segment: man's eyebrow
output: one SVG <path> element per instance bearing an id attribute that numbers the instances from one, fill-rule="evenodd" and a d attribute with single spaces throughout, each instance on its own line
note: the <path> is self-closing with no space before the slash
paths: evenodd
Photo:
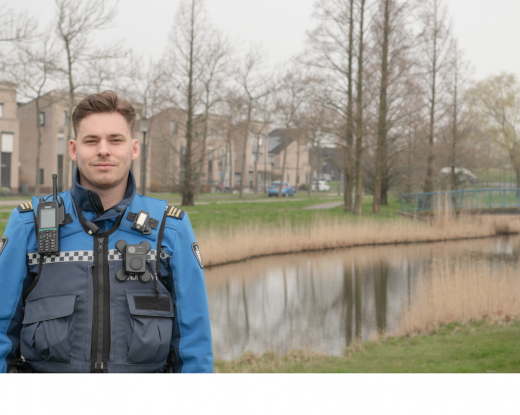
<path id="1" fill-rule="evenodd" d="M 93 138 L 96 139 L 100 138 L 100 136 L 94 134 L 90 134 L 83 137 L 82 136 L 82 140 Z M 119 137 L 124 137 L 124 135 L 119 133 L 116 133 L 108 135 L 108 137 L 112 138 Z"/>

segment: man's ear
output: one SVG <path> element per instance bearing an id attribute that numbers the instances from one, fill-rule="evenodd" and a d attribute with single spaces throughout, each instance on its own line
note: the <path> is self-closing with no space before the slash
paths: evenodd
<path id="1" fill-rule="evenodd" d="M 77 150 L 76 143 L 77 145 L 76 140 L 72 139 L 69 142 L 69 153 L 70 157 L 73 161 L 77 162 L 77 156 L 76 152 Z"/>
<path id="2" fill-rule="evenodd" d="M 137 139 L 133 139 L 133 146 L 132 161 L 136 160 L 140 154 L 140 145 Z"/>

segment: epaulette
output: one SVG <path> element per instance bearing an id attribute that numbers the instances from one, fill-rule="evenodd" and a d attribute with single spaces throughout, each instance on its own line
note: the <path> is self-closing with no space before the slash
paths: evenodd
<path id="1" fill-rule="evenodd" d="M 20 213 L 28 212 L 33 210 L 33 207 L 32 202 L 27 202 L 25 203 L 19 204 L 17 208 Z"/>
<path id="2" fill-rule="evenodd" d="M 185 212 L 182 210 L 173 206 L 171 206 L 167 205 L 165 209 L 166 215 L 168 217 L 170 217 L 182 220 L 184 216 Z"/>

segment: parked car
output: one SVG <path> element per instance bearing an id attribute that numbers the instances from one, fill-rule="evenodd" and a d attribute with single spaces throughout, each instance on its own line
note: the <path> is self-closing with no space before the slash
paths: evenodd
<path id="1" fill-rule="evenodd" d="M 318 178 L 319 180 L 330 181 L 332 180 L 332 178 L 330 174 L 320 173 L 322 174 L 319 174 Z"/>
<path id="2" fill-rule="evenodd" d="M 457 166 L 454 170 L 455 170 L 455 175 L 457 179 L 458 182 L 462 183 L 466 182 L 473 183 L 477 183 L 478 179 L 478 177 L 469 170 L 465 168 L 457 168 Z M 452 173 L 452 169 L 449 167 L 445 167 L 440 170 L 441 174 L 446 175 L 451 175 Z"/>
<path id="3" fill-rule="evenodd" d="M 318 191 L 322 191 L 326 192 L 330 191 L 330 185 L 324 180 L 319 180 L 317 184 L 318 184 L 317 189 Z M 313 182 L 312 187 L 312 191 L 316 191 L 316 182 Z"/>
<path id="4" fill-rule="evenodd" d="M 278 196 L 279 194 L 280 185 L 281 181 L 273 181 L 268 191 L 268 195 L 269 197 L 274 196 Z M 294 196 L 295 190 L 289 183 L 285 182 L 283 182 L 282 191 L 282 196 L 286 197 L 289 196 Z"/>

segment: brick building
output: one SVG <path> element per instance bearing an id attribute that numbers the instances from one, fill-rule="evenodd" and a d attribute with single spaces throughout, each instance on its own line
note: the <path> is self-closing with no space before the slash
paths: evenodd
<path id="1" fill-rule="evenodd" d="M 16 100 L 17 92 L 17 85 L 9 82 L 0 82 L 0 145 L 1 153 L 0 188 L 9 188 L 11 193 L 18 193 L 20 190 L 19 172 L 20 168 L 19 155 L 19 121 L 17 117 L 17 104 Z"/>
<path id="2" fill-rule="evenodd" d="M 283 168 L 284 153 L 287 152 L 285 167 L 285 172 L 283 180 L 289 183 L 296 188 L 303 184 L 310 184 L 310 173 L 311 169 L 308 146 L 307 146 L 304 131 L 297 129 L 276 129 L 269 133 L 269 159 L 274 177 L 279 181 L 281 177 Z"/>
<path id="3" fill-rule="evenodd" d="M 253 121 L 249 126 L 249 130 L 246 141 L 245 162 L 245 170 L 246 180 L 244 183 L 244 189 L 254 190 L 256 185 L 258 191 L 263 191 L 268 187 L 271 180 L 271 167 L 268 156 L 268 126 L 262 123 Z M 239 188 L 241 179 L 242 165 L 244 156 L 245 122 L 231 128 L 231 135 L 235 148 L 234 164 L 235 172 L 235 189 Z"/>

